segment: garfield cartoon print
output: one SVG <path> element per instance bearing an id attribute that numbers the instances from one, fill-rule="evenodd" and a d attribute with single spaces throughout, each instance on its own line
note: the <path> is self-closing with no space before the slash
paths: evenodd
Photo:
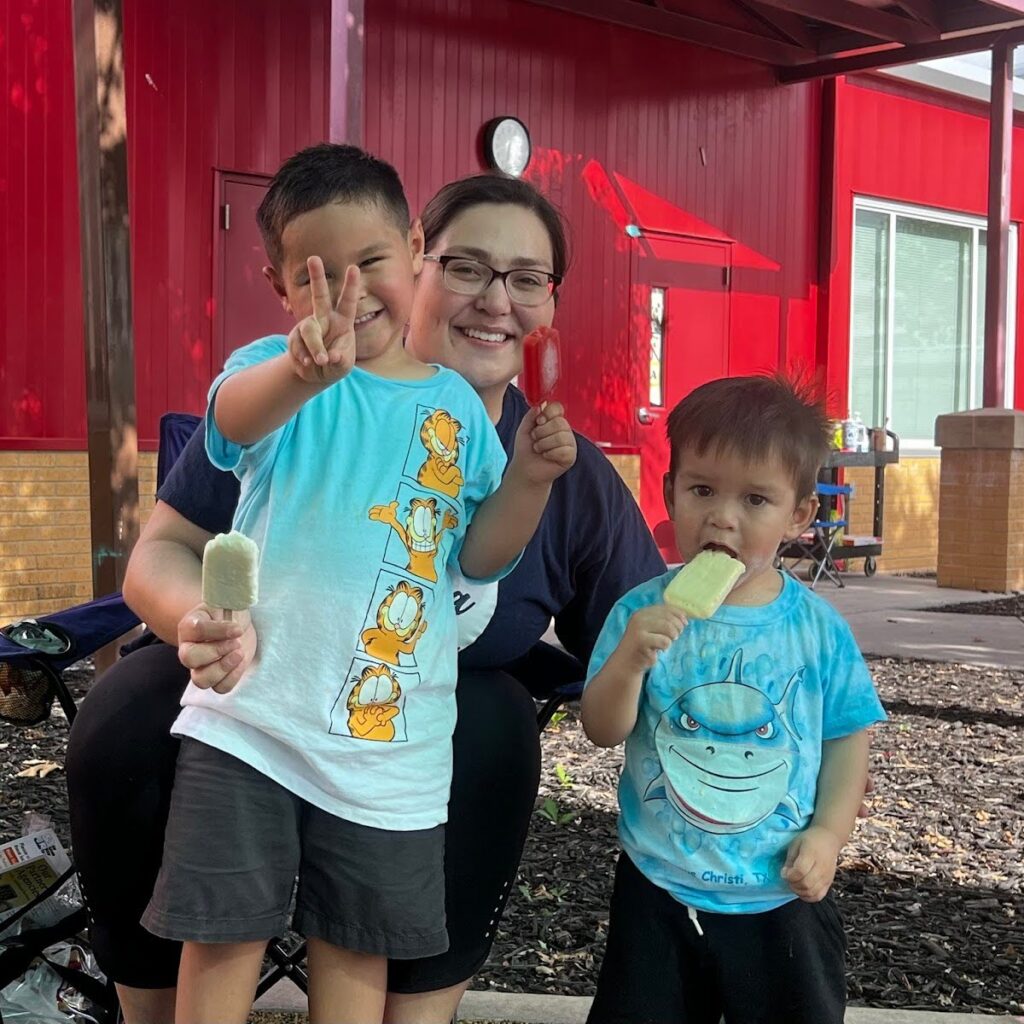
<path id="1" fill-rule="evenodd" d="M 418 673 L 397 669 L 380 661 L 357 656 L 351 663 L 344 685 L 331 713 L 330 732 L 335 735 L 346 736 L 356 740 L 390 743 L 407 741 L 405 706 L 408 691 L 415 688 L 421 680 Z"/>
<path id="2" fill-rule="evenodd" d="M 459 523 L 458 514 L 446 507 L 442 508 L 436 498 L 411 497 L 405 508 L 404 519 L 400 519 L 398 512 L 401 503 L 397 499 L 386 505 L 371 506 L 368 518 L 391 527 L 405 551 L 405 570 L 425 580 L 435 582 L 439 579 L 435 562 L 440 552 L 442 535 L 448 530 L 454 529 Z"/>
<path id="3" fill-rule="evenodd" d="M 425 488 L 437 491 L 453 498 L 457 498 L 464 483 L 463 473 L 457 464 L 460 452 L 459 434 L 462 430 L 462 424 L 444 409 L 436 409 L 424 420 L 419 433 L 420 442 L 426 450 L 426 458 L 416 474 L 417 481 Z"/>
<path id="4" fill-rule="evenodd" d="M 365 667 L 357 678 L 352 680 L 353 684 L 346 700 L 348 715 L 348 726 L 352 736 L 361 739 L 390 742 L 395 739 L 395 719 L 400 713 L 398 702 L 402 691 L 397 678 L 386 665 L 377 664 Z"/>
<path id="5" fill-rule="evenodd" d="M 386 595 L 377 608 L 375 626 L 363 630 L 361 637 L 362 644 L 368 654 L 392 665 L 400 665 L 400 655 L 407 655 L 411 660 L 417 642 L 429 626 L 424 614 L 424 590 L 401 578 L 396 584 L 388 586 Z"/>

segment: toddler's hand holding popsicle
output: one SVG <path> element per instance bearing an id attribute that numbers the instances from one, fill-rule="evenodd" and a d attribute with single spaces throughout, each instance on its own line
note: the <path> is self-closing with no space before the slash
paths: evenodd
<path id="1" fill-rule="evenodd" d="M 653 668 L 660 653 L 669 649 L 687 624 L 686 615 L 667 604 L 655 604 L 638 609 L 630 618 L 616 652 L 621 668 L 630 673 L 643 673 Z"/>
<path id="2" fill-rule="evenodd" d="M 691 618 L 707 618 L 714 614 L 744 570 L 743 564 L 723 553 L 706 551 L 700 553 L 676 574 L 665 589 L 664 603 L 643 607 L 632 615 L 618 647 L 618 653 L 624 668 L 632 672 L 645 672 L 654 667 L 659 653 L 668 649 L 679 636 Z"/>

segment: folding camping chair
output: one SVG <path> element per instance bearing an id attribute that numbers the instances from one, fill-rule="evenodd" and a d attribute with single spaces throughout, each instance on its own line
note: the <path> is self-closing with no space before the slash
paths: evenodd
<path id="1" fill-rule="evenodd" d="M 846 587 L 833 553 L 840 536 L 849 529 L 849 504 L 853 491 L 852 484 L 836 484 L 819 481 L 816 485 L 816 491 L 819 501 L 818 509 L 808 531 L 801 536 L 780 546 L 778 560 L 794 559 L 789 565 L 782 563 L 787 571 L 796 578 L 798 569 L 805 561 L 808 565 L 805 574 L 812 590 L 823 575 L 840 588 Z"/>

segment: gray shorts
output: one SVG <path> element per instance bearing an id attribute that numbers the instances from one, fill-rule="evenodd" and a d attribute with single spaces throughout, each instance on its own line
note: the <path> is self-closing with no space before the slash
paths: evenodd
<path id="1" fill-rule="evenodd" d="M 436 955 L 448 949 L 444 904 L 444 826 L 407 832 L 387 831 L 349 822 L 309 804 L 239 759 L 200 742 L 185 737 L 179 753 L 161 869 L 142 923 L 150 932 L 167 939 L 207 942 L 238 942 L 268 939 L 283 932 L 288 924 L 295 879 L 299 876 L 292 925 L 296 931 L 346 949 L 400 959 L 412 959 Z"/>

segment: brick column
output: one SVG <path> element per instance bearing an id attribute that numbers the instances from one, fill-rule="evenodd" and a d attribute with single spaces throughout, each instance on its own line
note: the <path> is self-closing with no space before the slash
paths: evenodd
<path id="1" fill-rule="evenodd" d="M 1024 411 L 985 409 L 938 416 L 934 438 L 941 449 L 938 556 L 938 586 L 1003 592 L 1024 589 Z"/>

